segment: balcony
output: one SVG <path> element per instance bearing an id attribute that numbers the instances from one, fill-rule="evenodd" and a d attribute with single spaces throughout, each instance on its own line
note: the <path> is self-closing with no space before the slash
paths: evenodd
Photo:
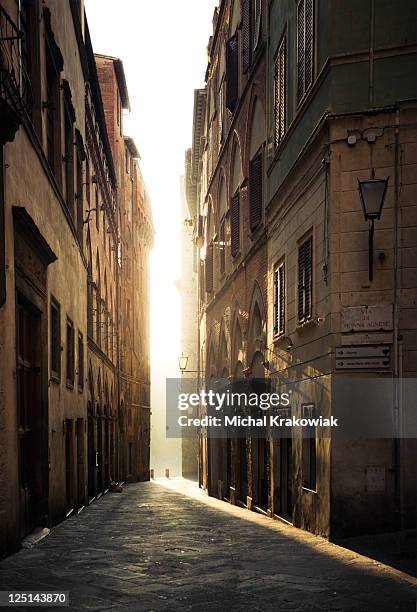
<path id="1" fill-rule="evenodd" d="M 22 116 L 30 105 L 30 82 L 22 65 L 21 49 L 22 41 L 22 34 L 3 8 L 0 5 L 0 114 L 2 118 L 0 126 L 0 141 L 5 142 L 13 140 L 22 120 Z"/>

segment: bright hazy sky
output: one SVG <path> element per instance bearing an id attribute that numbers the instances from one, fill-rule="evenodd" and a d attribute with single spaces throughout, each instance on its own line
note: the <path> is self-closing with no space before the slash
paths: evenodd
<path id="1" fill-rule="evenodd" d="M 180 205 L 179 178 L 184 172 L 184 152 L 191 144 L 194 89 L 202 86 L 207 63 L 206 48 L 212 29 L 212 16 L 218 0 L 85 0 L 94 52 L 120 57 L 124 64 L 132 110 L 131 115 L 125 121 L 125 133 L 134 138 L 142 157 L 141 166 L 151 199 L 156 233 L 156 244 L 152 255 L 151 290 L 151 333 L 153 384 L 160 382 L 164 385 L 166 376 L 178 376 L 177 358 L 180 353 L 180 302 L 174 283 L 180 274 Z"/>

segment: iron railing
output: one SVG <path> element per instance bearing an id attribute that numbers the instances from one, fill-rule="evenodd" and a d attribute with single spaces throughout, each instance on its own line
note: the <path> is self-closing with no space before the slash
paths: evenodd
<path id="1" fill-rule="evenodd" d="M 21 48 L 23 35 L 9 16 L 4 9 L 0 6 L 0 97 L 13 111 L 19 115 L 23 112 L 29 110 L 31 103 L 31 89 L 29 76 L 22 62 Z"/>

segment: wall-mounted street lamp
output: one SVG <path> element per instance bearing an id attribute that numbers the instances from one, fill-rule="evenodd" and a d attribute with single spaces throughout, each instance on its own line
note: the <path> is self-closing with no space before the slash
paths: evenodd
<path id="1" fill-rule="evenodd" d="M 182 373 L 184 373 L 186 370 L 188 363 L 188 356 L 184 356 L 183 353 L 178 359 L 179 368 Z"/>
<path id="2" fill-rule="evenodd" d="M 372 282 L 373 278 L 373 250 L 374 228 L 374 221 L 380 219 L 387 189 L 389 177 L 385 179 L 376 179 L 374 169 L 372 169 L 371 178 L 363 181 L 358 179 L 358 184 L 365 220 L 369 222 L 369 238 L 368 243 L 369 265 L 369 281 Z"/>
<path id="3" fill-rule="evenodd" d="M 182 353 L 180 357 L 178 359 L 179 368 L 182 374 L 187 373 L 192 373 L 201 375 L 204 372 L 197 370 L 187 370 L 187 368 L 189 357 L 185 355 Z"/>

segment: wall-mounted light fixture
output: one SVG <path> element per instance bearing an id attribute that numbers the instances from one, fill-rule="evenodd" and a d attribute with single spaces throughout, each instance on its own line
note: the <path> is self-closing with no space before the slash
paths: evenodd
<path id="1" fill-rule="evenodd" d="M 379 179 L 375 178 L 375 171 L 372 169 L 371 179 L 363 180 L 358 179 L 358 184 L 365 220 L 369 222 L 368 256 L 369 262 L 369 281 L 372 282 L 373 278 L 373 250 L 374 228 L 374 221 L 380 219 L 387 189 L 389 178 L 383 179 Z"/>

